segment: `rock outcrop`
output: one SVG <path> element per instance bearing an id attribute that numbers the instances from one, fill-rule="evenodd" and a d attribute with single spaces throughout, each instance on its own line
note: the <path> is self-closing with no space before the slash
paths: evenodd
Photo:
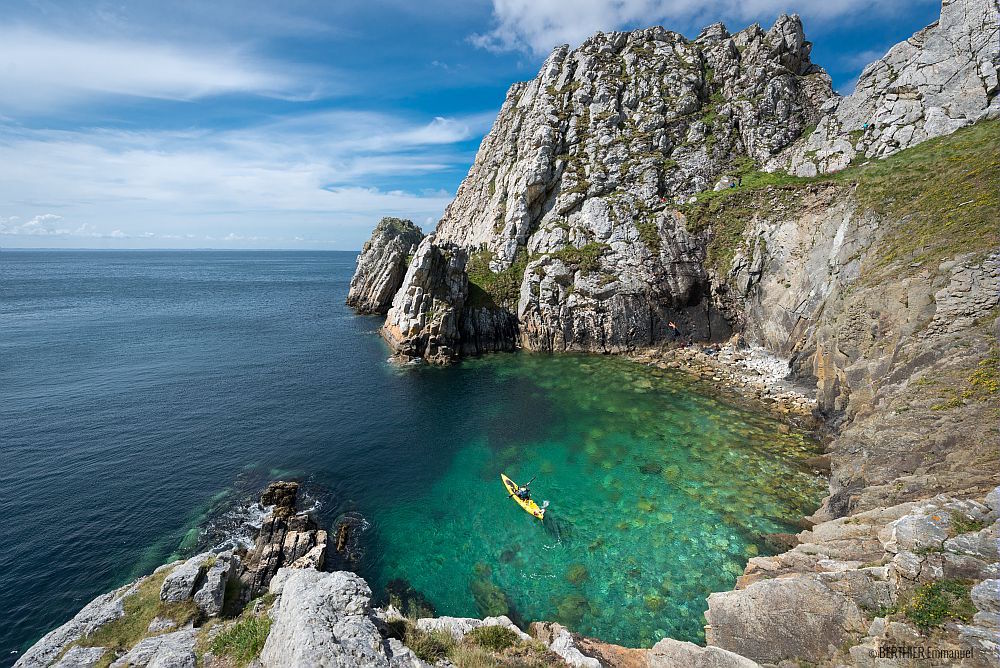
<path id="1" fill-rule="evenodd" d="M 908 645 L 950 650 L 963 659 L 961 665 L 990 666 L 1000 660 L 1000 625 L 995 615 L 996 599 L 990 596 L 1000 572 L 1000 512 L 986 503 L 941 495 L 920 503 L 910 502 L 821 523 L 799 535 L 800 545 L 780 556 L 752 558 L 735 590 L 710 595 L 706 632 L 707 642 L 767 664 L 793 659 L 825 665 L 878 665 L 870 659 L 882 647 Z M 974 616 L 963 611 L 961 604 L 953 604 L 952 615 L 969 615 L 963 622 L 953 618 L 931 640 L 912 619 L 927 621 L 924 606 L 928 590 L 944 582 L 976 609 Z"/>
<path id="2" fill-rule="evenodd" d="M 81 638 L 92 633 L 109 623 L 121 618 L 125 614 L 123 601 L 134 594 L 146 579 L 142 578 L 118 589 L 95 598 L 70 620 L 47 634 L 24 653 L 14 665 L 18 668 L 40 668 L 53 665 L 61 659 L 65 659 L 64 652 Z M 106 650 L 102 648 L 81 648 L 73 653 L 81 662 L 86 659 L 103 656 Z"/>
<path id="3" fill-rule="evenodd" d="M 781 16 L 768 31 L 754 25 L 732 35 L 721 23 L 707 27 L 694 41 L 661 28 L 596 34 L 575 50 L 563 46 L 552 52 L 533 81 L 512 85 L 491 132 L 484 138 L 471 170 L 436 228 L 434 242 L 450 255 L 464 251 L 469 269 L 469 290 L 439 291 L 435 312 L 458 313 L 457 326 L 440 321 L 446 354 L 430 353 L 434 361 L 520 346 L 531 350 L 625 352 L 674 335 L 666 324 L 673 321 L 687 339 L 719 342 L 754 321 L 751 313 L 719 310 L 729 282 L 713 271 L 719 256 L 690 218 L 688 208 L 702 192 L 738 189 L 761 168 L 807 176 L 844 169 L 859 155 L 880 158 L 1000 113 L 997 95 L 998 41 L 997 0 L 947 0 L 939 20 L 867 67 L 851 97 L 836 96 L 824 71 L 810 61 L 811 48 L 797 16 Z M 403 287 L 386 337 L 404 356 L 423 356 L 422 338 L 430 335 L 418 316 L 427 284 L 461 282 L 440 262 Z M 738 230 L 726 233 L 729 246 L 754 238 Z"/>
<path id="4" fill-rule="evenodd" d="M 384 641 L 372 619 L 371 592 L 364 580 L 349 572 L 322 573 L 308 568 L 281 572 L 271 583 L 270 591 L 278 597 L 271 610 L 273 620 L 269 634 L 260 656 L 261 664 L 266 667 L 301 666 L 313 665 L 389 667 Z"/>
<path id="5" fill-rule="evenodd" d="M 996 0 L 944 0 L 939 20 L 891 48 L 887 54 L 864 69 L 852 94 L 844 98 L 833 98 L 824 108 L 824 116 L 811 134 L 768 163 L 768 168 L 785 170 L 802 177 L 843 169 L 858 157 L 881 158 L 984 119 L 1000 117 L 1000 81 L 1000 6 Z"/>
<path id="6" fill-rule="evenodd" d="M 267 591 L 270 580 L 279 569 L 285 566 L 296 568 L 322 568 L 327 551 L 327 532 L 319 527 L 309 514 L 295 512 L 296 500 L 299 487 L 298 483 L 280 481 L 270 484 L 261 496 L 261 504 L 266 507 L 274 506 L 268 516 L 264 519 L 253 550 L 246 557 L 244 566 L 240 574 L 243 596 L 246 601 Z"/>
<path id="7" fill-rule="evenodd" d="M 408 263 L 423 237 L 422 232 L 409 220 L 387 217 L 379 222 L 357 259 L 357 267 L 351 281 L 346 304 L 362 313 L 385 314 L 391 305 L 394 296 L 401 287 Z"/>
<path id="8" fill-rule="evenodd" d="M 438 242 L 435 235 L 430 234 L 421 242 L 407 270 L 401 288 L 394 298 L 381 333 L 400 358 L 422 358 L 433 363 L 448 363 L 457 358 L 460 348 L 460 318 L 468 292 L 468 281 L 465 269 L 468 257 L 465 250 L 453 244 Z"/>

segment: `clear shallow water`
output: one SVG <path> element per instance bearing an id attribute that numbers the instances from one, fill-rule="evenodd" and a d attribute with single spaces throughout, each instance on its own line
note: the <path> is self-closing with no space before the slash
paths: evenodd
<path id="1" fill-rule="evenodd" d="M 560 619 L 581 631 L 626 644 L 649 644 L 662 635 L 698 640 L 706 593 L 731 586 L 747 557 L 763 550 L 760 533 L 783 530 L 818 503 L 826 486 L 798 464 L 814 446 L 797 434 L 782 434 L 775 422 L 719 403 L 695 390 L 684 378 L 609 358 L 499 354 L 448 369 L 396 368 L 386 363 L 387 349 L 375 334 L 380 319 L 356 316 L 343 306 L 355 253 L 90 252 L 0 252 L 0 511 L 6 519 L 0 530 L 0 664 L 97 595 L 212 537 L 195 530 L 207 522 L 220 531 L 269 478 L 301 478 L 328 525 L 345 511 L 359 511 L 369 520 L 361 571 L 377 591 L 391 578 L 406 578 L 445 614 L 480 615 L 504 606 L 523 619 Z M 535 495 L 552 503 L 544 526 L 505 497 L 498 475 L 501 470 L 519 481 L 536 474 Z"/>

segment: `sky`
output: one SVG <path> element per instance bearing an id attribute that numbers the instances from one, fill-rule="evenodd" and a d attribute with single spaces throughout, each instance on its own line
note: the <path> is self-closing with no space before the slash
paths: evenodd
<path id="1" fill-rule="evenodd" d="M 512 82 L 533 78 L 549 50 L 562 43 L 576 46 L 594 32 L 662 25 L 692 38 L 704 26 L 721 20 L 734 32 L 756 21 L 767 28 L 780 13 L 800 13 L 813 48 L 812 60 L 828 70 L 839 93 L 849 94 L 863 66 L 938 17 L 940 0 L 408 0 L 251 2 L 231 0 L 155 2 L 46 0 L 3 0 L 0 16 L 0 248 L 293 248 L 323 250 L 358 250 L 382 215 L 406 217 L 430 231 L 463 179 Z"/>

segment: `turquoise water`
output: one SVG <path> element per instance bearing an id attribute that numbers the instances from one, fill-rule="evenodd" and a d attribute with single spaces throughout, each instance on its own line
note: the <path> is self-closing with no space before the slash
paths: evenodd
<path id="1" fill-rule="evenodd" d="M 381 599 L 388 581 L 401 577 L 426 596 L 440 614 L 477 615 L 505 611 L 519 620 L 559 619 L 578 631 L 630 645 L 647 645 L 664 635 L 698 641 L 707 593 L 731 587 L 747 557 L 764 551 L 762 533 L 787 529 L 821 500 L 826 485 L 800 465 L 815 446 L 800 435 L 782 433 L 777 422 L 721 404 L 682 377 L 613 358 L 519 354 L 495 355 L 446 369 L 390 366 L 377 318 L 357 316 L 343 305 L 354 262 L 354 253 L 0 251 L 0 516 L 0 665 L 96 596 L 173 558 L 220 540 L 244 521 L 246 507 L 269 479 L 302 479 L 307 498 L 327 527 L 348 511 L 368 519 L 358 568 Z M 501 470 L 520 482 L 536 474 L 535 495 L 551 502 L 544 525 L 507 499 L 498 477 Z"/>
<path id="2" fill-rule="evenodd" d="M 524 620 L 555 619 L 580 632 L 630 646 L 648 646 L 664 636 L 703 641 L 705 599 L 710 592 L 731 588 L 750 557 L 763 552 L 762 534 L 787 530 L 822 497 L 825 484 L 798 464 L 816 451 L 814 443 L 797 434 L 782 434 L 774 421 L 725 405 L 696 389 L 683 375 L 610 358 L 521 354 L 489 357 L 464 363 L 461 373 L 486 374 L 494 387 L 468 399 L 489 416 L 487 433 L 469 434 L 437 480 L 420 495 L 375 514 L 382 552 L 373 579 L 380 585 L 393 577 L 404 577 L 442 610 L 457 615 L 507 614 Z M 535 476 L 534 498 L 550 502 L 544 524 L 522 511 L 504 492 L 497 473 L 503 471 L 519 482 Z M 418 368 L 407 373 L 438 373 Z"/>

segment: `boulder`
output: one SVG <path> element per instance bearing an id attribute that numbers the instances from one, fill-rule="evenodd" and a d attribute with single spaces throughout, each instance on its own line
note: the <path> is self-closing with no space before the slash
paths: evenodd
<path id="1" fill-rule="evenodd" d="M 96 667 L 108 650 L 101 647 L 81 647 L 77 646 L 68 650 L 58 662 L 52 668 L 92 668 Z"/>
<path id="2" fill-rule="evenodd" d="M 460 641 L 465 635 L 474 629 L 484 626 L 501 626 L 509 629 L 516 633 L 522 640 L 529 640 L 530 636 L 522 631 L 506 616 L 488 617 L 483 619 L 469 618 L 460 618 L 444 616 L 432 618 L 422 618 L 417 620 L 416 625 L 418 629 L 428 632 L 437 631 L 444 631 L 449 633 L 456 641 Z"/>
<path id="3" fill-rule="evenodd" d="M 845 596 L 822 583 L 817 575 L 802 575 L 758 581 L 741 590 L 711 594 L 708 599 L 706 637 L 707 643 L 763 663 L 776 663 L 788 659 L 820 662 L 855 635 L 865 632 L 867 628 L 858 605 Z"/>
<path id="4" fill-rule="evenodd" d="M 971 594 L 973 602 L 979 611 L 993 614 L 1000 615 L 1000 579 L 985 580 L 975 585 L 972 589 Z"/>
<path id="5" fill-rule="evenodd" d="M 181 602 L 192 598 L 195 592 L 196 587 L 202 583 L 204 574 L 209 564 L 214 562 L 216 558 L 212 552 L 205 552 L 189 559 L 173 569 L 165 578 L 161 587 L 160 599 L 165 602 L 172 603 Z"/>
<path id="6" fill-rule="evenodd" d="M 287 568 L 281 570 L 271 584 L 271 591 L 279 596 L 271 610 L 273 620 L 271 629 L 260 656 L 260 663 L 266 668 L 283 668 L 287 666 L 341 666 L 345 668 L 356 666 L 389 667 L 389 661 L 383 639 L 371 617 L 371 591 L 363 579 L 346 571 L 330 572 Z"/>
<path id="7" fill-rule="evenodd" d="M 596 658 L 586 655 L 578 648 L 575 636 L 570 631 L 560 624 L 548 622 L 533 622 L 530 627 L 531 634 L 538 640 L 547 645 L 549 649 L 560 657 L 570 666 L 574 668 L 601 668 L 601 662 Z"/>
<path id="8" fill-rule="evenodd" d="M 236 577 L 240 566 L 240 559 L 230 551 L 216 555 L 216 560 L 208 568 L 203 582 L 193 596 L 194 601 L 201 611 L 208 617 L 218 616 L 222 611 L 227 586 L 230 580 Z"/>
<path id="9" fill-rule="evenodd" d="M 649 668 L 672 668 L 676 666 L 683 666 L 693 668 L 759 668 L 759 664 L 754 661 L 717 647 L 701 647 L 692 643 L 679 641 L 668 638 L 664 638 L 655 644 L 646 655 Z"/>

